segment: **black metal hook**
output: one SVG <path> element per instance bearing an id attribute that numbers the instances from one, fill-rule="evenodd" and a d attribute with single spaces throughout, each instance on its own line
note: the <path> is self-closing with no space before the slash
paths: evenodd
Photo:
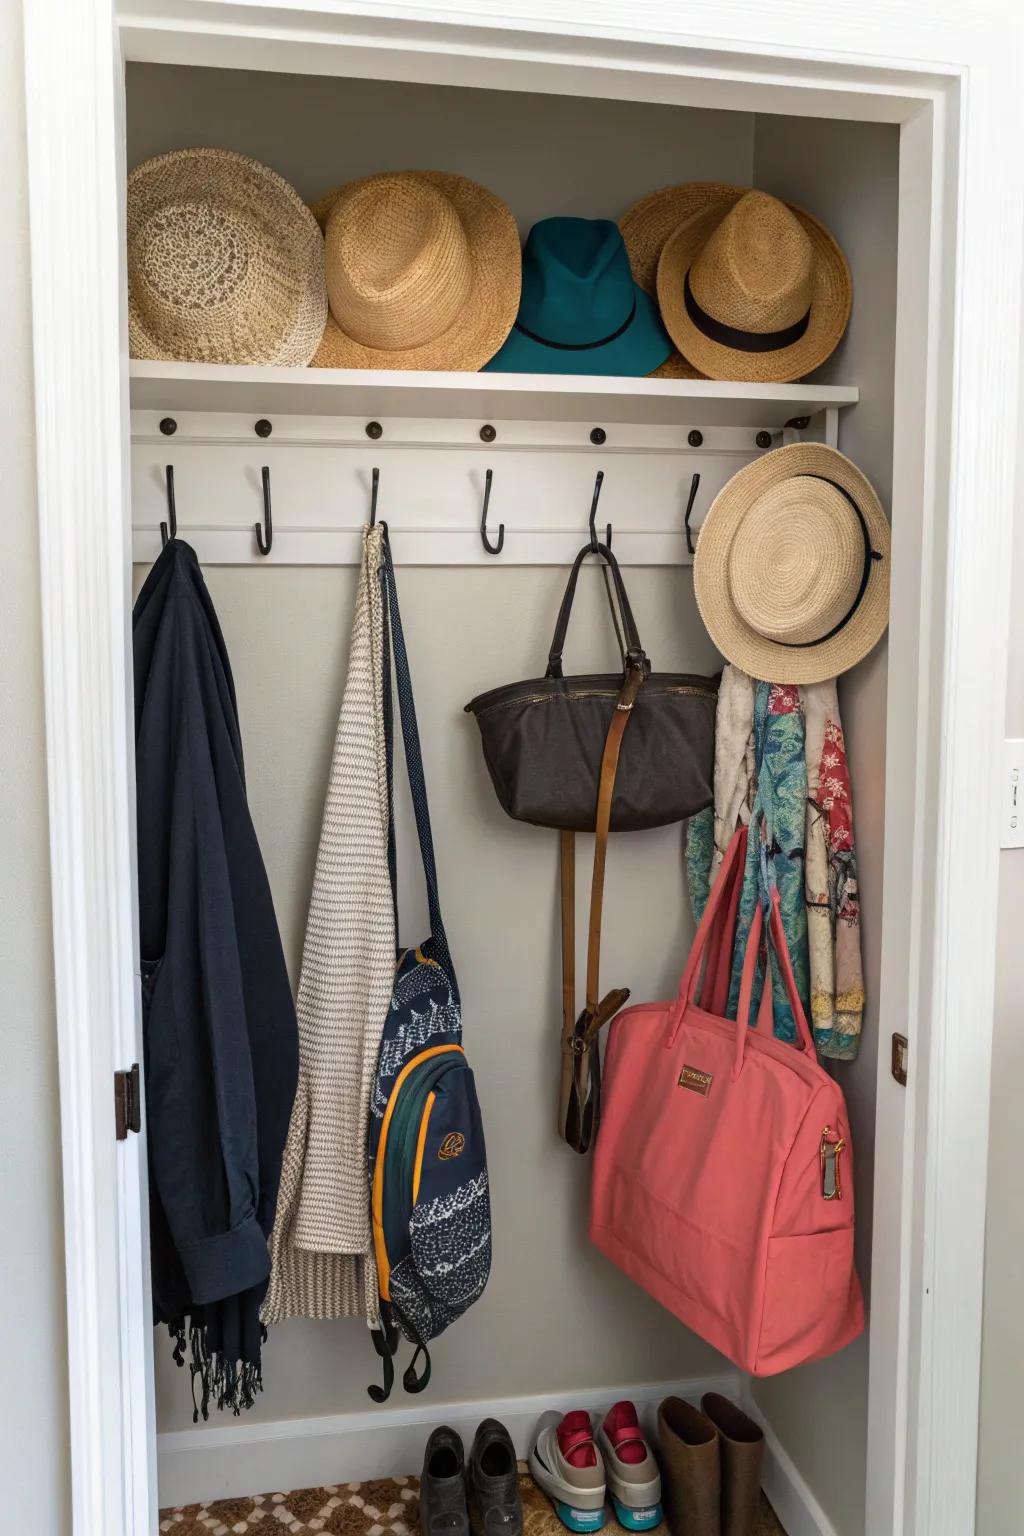
<path id="1" fill-rule="evenodd" d="M 505 532 L 505 527 L 504 523 L 499 524 L 497 543 L 493 545 L 488 537 L 487 526 L 487 517 L 493 477 L 492 469 L 488 468 L 485 474 L 485 485 L 480 527 L 481 538 L 486 552 L 492 555 L 497 555 L 501 553 L 503 547 Z"/>
<path id="2" fill-rule="evenodd" d="M 690 520 L 700 480 L 700 474 L 695 472 L 692 477 L 690 489 L 684 520 L 684 525 L 687 548 L 690 555 L 695 555 L 695 547 L 690 524 Z"/>
<path id="3" fill-rule="evenodd" d="M 166 492 L 168 515 L 168 521 L 161 521 L 160 526 L 161 542 L 162 548 L 172 539 L 177 538 L 177 525 L 173 465 L 167 465 L 165 469 Z"/>
<path id="4" fill-rule="evenodd" d="M 371 485 L 371 498 L 369 526 L 372 528 L 376 525 L 376 516 L 379 485 L 379 469 L 375 466 L 372 470 Z"/>
<path id="5" fill-rule="evenodd" d="M 590 550 L 595 553 L 599 552 L 599 545 L 595 525 L 596 513 L 604 477 L 602 471 L 598 471 L 596 477 L 593 498 L 589 518 Z M 612 541 L 612 528 L 610 522 L 606 527 L 606 547 L 610 549 Z"/>
<path id="6" fill-rule="evenodd" d="M 270 487 L 270 472 L 268 466 L 262 466 L 261 473 L 264 508 L 262 524 L 258 522 L 253 525 L 258 549 L 261 556 L 267 556 L 271 551 L 273 539 Z"/>

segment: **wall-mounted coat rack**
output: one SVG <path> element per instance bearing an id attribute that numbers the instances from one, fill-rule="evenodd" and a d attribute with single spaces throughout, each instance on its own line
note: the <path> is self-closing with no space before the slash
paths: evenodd
<path id="1" fill-rule="evenodd" d="M 175 489 L 165 470 L 169 437 L 174 437 L 174 470 L 186 514 L 177 534 L 193 543 L 203 564 L 357 564 L 363 525 L 374 518 L 384 477 L 394 559 L 405 564 L 564 565 L 579 549 L 580 506 L 600 494 L 604 535 L 623 564 L 684 565 L 692 562 L 697 532 L 714 497 L 737 469 L 783 442 L 807 438 L 836 442 L 839 406 L 856 400 L 856 390 L 742 386 L 699 381 L 682 386 L 647 380 L 515 380 L 499 388 L 474 376 L 428 375 L 400 384 L 371 374 L 362 393 L 369 409 L 360 415 L 299 414 L 296 405 L 351 403 L 359 380 L 302 376 L 258 386 L 259 370 L 186 369 L 184 365 L 133 364 L 132 459 L 134 559 L 148 563 L 157 556 Z M 455 415 L 472 397 L 488 415 Z M 240 403 L 266 397 L 264 410 L 240 411 Z M 492 521 L 492 497 L 501 507 L 500 521 Z M 389 414 L 382 406 L 403 407 L 408 414 Z"/>

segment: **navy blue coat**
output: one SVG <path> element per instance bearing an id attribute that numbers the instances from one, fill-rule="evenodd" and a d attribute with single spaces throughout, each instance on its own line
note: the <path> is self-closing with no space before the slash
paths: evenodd
<path id="1" fill-rule="evenodd" d="M 194 1396 L 199 1377 L 203 1417 L 211 1399 L 238 1412 L 260 1387 L 260 1306 L 270 1272 L 268 1245 L 298 1068 L 296 1018 L 268 881 L 248 808 L 233 678 L 221 631 L 193 549 L 181 540 L 169 541 L 137 598 L 133 616 L 140 943 L 143 982 L 145 1071 L 154 1313 L 177 1337 L 176 1357 L 181 1364 L 189 1335 Z"/>

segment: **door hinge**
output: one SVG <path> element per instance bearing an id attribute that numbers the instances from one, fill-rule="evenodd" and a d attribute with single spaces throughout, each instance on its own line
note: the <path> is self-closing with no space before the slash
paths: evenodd
<path id="1" fill-rule="evenodd" d="M 139 1133 L 141 1129 L 140 1065 L 136 1062 L 130 1069 L 115 1071 L 114 1078 L 115 1112 L 115 1134 L 118 1141 L 126 1140 L 129 1132 Z"/>
<path id="2" fill-rule="evenodd" d="M 893 1078 L 902 1086 L 907 1087 L 907 1077 L 909 1046 L 907 1037 L 898 1033 L 893 1033 L 891 1048 L 891 1070 Z"/>

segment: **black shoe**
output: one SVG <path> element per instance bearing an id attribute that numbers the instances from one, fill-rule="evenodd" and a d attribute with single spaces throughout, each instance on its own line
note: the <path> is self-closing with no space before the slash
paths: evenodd
<path id="1" fill-rule="evenodd" d="M 420 1523 L 423 1536 L 469 1536 L 464 1448 L 459 1435 L 449 1427 L 443 1425 L 432 1432 L 426 1446 L 420 1488 Z"/>
<path id="2" fill-rule="evenodd" d="M 470 1522 L 475 1536 L 521 1536 L 523 1525 L 523 1512 L 519 1493 L 517 1460 L 513 1444 L 506 1428 L 495 1419 L 486 1419 L 478 1428 L 471 1453 L 468 1483 Z"/>

